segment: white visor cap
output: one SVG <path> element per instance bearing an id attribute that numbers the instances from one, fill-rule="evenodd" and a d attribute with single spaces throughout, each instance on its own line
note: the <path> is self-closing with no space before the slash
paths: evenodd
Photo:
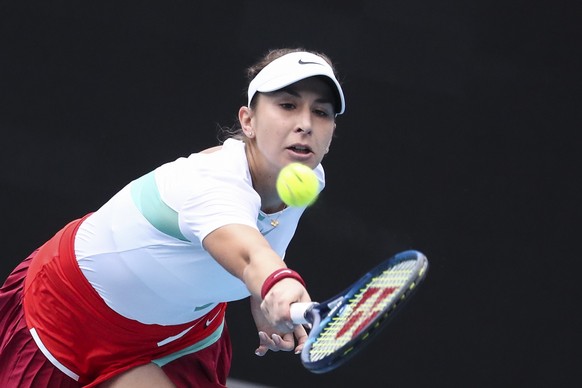
<path id="1" fill-rule="evenodd" d="M 278 90 L 304 79 L 314 76 L 325 76 L 329 78 L 336 87 L 337 95 L 339 99 L 339 106 L 335 106 L 337 110 L 336 115 L 344 114 L 345 108 L 345 101 L 342 89 L 330 65 L 322 58 L 312 53 L 306 52 L 292 52 L 276 59 L 263 68 L 249 84 L 248 93 L 248 105 L 249 107 L 256 92 L 270 92 Z"/>

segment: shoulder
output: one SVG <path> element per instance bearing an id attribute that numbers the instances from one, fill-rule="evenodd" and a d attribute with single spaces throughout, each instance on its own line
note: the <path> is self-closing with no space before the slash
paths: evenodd
<path id="1" fill-rule="evenodd" d="M 191 183 L 199 186 L 201 180 L 207 178 L 214 180 L 220 180 L 224 177 L 230 177 L 235 176 L 246 180 L 245 177 L 250 176 L 243 142 L 229 138 L 223 145 L 209 148 L 172 161 L 158 167 L 155 172 L 157 181 L 165 180 L 178 181 L 183 184 Z"/>
<path id="2" fill-rule="evenodd" d="M 162 200 L 178 211 L 187 202 L 195 203 L 212 198 L 218 199 L 226 197 L 230 198 L 235 192 L 243 198 L 250 199 L 254 203 L 261 200 L 254 198 L 256 194 L 252 186 L 252 182 L 244 149 L 244 143 L 240 141 L 227 141 L 224 145 L 212 148 L 180 158 L 159 167 L 155 171 L 155 181 Z M 242 191 L 246 195 L 240 195 Z"/>

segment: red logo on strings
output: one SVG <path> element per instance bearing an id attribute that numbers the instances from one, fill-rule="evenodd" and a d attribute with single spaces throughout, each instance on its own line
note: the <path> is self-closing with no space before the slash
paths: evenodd
<path id="1" fill-rule="evenodd" d="M 377 317 L 381 310 L 375 310 L 376 306 L 394 292 L 398 288 L 394 287 L 385 288 L 371 287 L 366 290 L 358 304 L 354 307 L 353 312 L 346 323 L 338 332 L 335 337 L 337 339 L 341 337 L 351 330 L 352 327 L 357 326 L 351 338 L 353 338 L 359 334 L 367 325 Z M 365 303 L 375 296 L 375 300 L 371 308 L 365 308 Z M 379 290 L 382 292 L 378 294 Z"/>

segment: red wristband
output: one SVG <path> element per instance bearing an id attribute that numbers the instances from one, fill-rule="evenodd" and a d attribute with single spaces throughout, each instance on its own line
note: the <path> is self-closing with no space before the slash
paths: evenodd
<path id="1" fill-rule="evenodd" d="M 261 293 L 261 298 L 264 299 L 266 295 L 273 286 L 278 282 L 286 278 L 292 278 L 298 281 L 305 287 L 305 283 L 301 276 L 296 272 L 288 268 L 282 268 L 275 271 L 267 277 L 262 286 Z"/>

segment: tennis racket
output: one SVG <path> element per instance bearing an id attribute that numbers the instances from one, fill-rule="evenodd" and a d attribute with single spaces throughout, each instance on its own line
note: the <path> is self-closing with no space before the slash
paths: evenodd
<path id="1" fill-rule="evenodd" d="M 312 325 L 309 335 L 301 354 L 301 361 L 305 368 L 314 373 L 325 373 L 338 367 L 355 355 L 373 336 L 379 332 L 401 307 L 403 302 L 414 292 L 419 284 L 425 277 L 428 267 L 428 260 L 421 252 L 410 250 L 395 255 L 376 266 L 343 292 L 324 302 L 297 303 L 291 304 L 291 317 L 294 323 Z"/>

